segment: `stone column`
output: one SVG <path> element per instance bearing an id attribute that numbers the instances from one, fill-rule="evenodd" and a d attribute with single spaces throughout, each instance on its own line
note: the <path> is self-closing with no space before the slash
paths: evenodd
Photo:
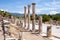
<path id="1" fill-rule="evenodd" d="M 29 30 L 30 22 L 30 5 L 28 5 L 28 28 Z"/>
<path id="2" fill-rule="evenodd" d="M 15 23 L 15 16 L 14 18 L 14 25 Z"/>
<path id="3" fill-rule="evenodd" d="M 51 37 L 51 26 L 47 26 L 47 37 Z"/>
<path id="4" fill-rule="evenodd" d="M 39 19 L 39 33 L 41 33 L 42 21 L 42 16 L 40 16 Z"/>
<path id="5" fill-rule="evenodd" d="M 35 3 L 32 3 L 32 31 L 36 30 L 35 29 Z"/>
<path id="6" fill-rule="evenodd" d="M 26 6 L 24 6 L 24 29 L 26 26 Z"/>
<path id="7" fill-rule="evenodd" d="M 14 19 L 13 21 L 13 16 L 11 16 L 11 23 L 13 23 Z"/>
<path id="8" fill-rule="evenodd" d="M 19 39 L 17 40 L 22 40 L 22 36 L 23 32 L 21 30 L 19 33 Z"/>
<path id="9" fill-rule="evenodd" d="M 23 24 L 21 20 L 20 23 L 21 29 L 23 26 Z"/>

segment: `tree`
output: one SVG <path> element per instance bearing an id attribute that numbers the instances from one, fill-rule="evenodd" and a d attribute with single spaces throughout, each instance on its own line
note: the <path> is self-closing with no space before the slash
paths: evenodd
<path id="1" fill-rule="evenodd" d="M 44 22 L 50 21 L 50 17 L 48 15 L 44 14 L 42 15 L 43 19 L 43 23 Z"/>
<path id="2" fill-rule="evenodd" d="M 38 20 L 39 18 L 39 17 L 36 13 L 35 15 L 35 20 Z M 31 21 L 32 19 L 32 14 L 30 17 Z"/>
<path id="3" fill-rule="evenodd" d="M 9 15 L 11 15 L 9 12 L 3 11 L 0 10 L 0 15 L 2 15 L 4 17 L 9 17 Z"/>
<path id="4" fill-rule="evenodd" d="M 60 15 L 56 15 L 52 16 L 52 19 L 58 21 L 60 21 Z"/>

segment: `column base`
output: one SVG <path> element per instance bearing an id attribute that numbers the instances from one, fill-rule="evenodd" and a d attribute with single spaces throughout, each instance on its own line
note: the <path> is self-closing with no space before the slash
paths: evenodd
<path id="1" fill-rule="evenodd" d="M 36 32 L 35 30 L 31 32 L 33 33 L 31 34 L 39 34 L 39 32 Z"/>

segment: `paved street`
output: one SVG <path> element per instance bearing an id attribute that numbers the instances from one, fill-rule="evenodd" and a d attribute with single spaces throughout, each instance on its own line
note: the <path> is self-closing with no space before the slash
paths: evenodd
<path id="1" fill-rule="evenodd" d="M 24 28 L 21 28 L 21 27 L 14 24 L 10 23 L 9 28 L 10 26 L 9 32 L 10 32 L 12 36 L 6 35 L 6 38 L 19 38 L 19 32 L 21 31 L 25 31 L 23 32 L 22 33 L 22 40 L 50 40 L 50 39 L 43 37 L 41 36 L 43 35 L 37 34 L 32 34 L 31 32 L 27 32 Z M 0 40 L 3 40 L 4 39 L 3 34 L 2 28 L 0 23 Z M 57 39 L 57 38 L 54 37 L 53 40 Z M 58 40 L 59 40 L 60 39 L 58 39 Z"/>
<path id="2" fill-rule="evenodd" d="M 22 40 L 50 40 L 45 38 L 44 38 L 39 34 L 31 34 L 31 32 L 23 32 L 22 35 Z"/>

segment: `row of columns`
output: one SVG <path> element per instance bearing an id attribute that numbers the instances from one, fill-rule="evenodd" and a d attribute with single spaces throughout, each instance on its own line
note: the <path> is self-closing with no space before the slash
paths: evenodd
<path id="1" fill-rule="evenodd" d="M 32 20 L 33 18 L 32 23 L 32 27 L 33 25 L 32 30 L 34 30 L 35 24 L 35 3 L 32 3 L 32 17 L 33 15 Z M 30 23 L 30 5 L 28 5 L 28 28 L 26 29 L 29 29 Z M 24 27 L 26 27 L 26 6 L 24 6 Z"/>
<path id="2" fill-rule="evenodd" d="M 32 32 L 36 31 L 35 30 L 35 3 L 32 3 Z M 26 29 L 29 29 L 30 25 L 30 5 L 28 5 L 28 28 Z M 39 19 L 39 33 L 41 33 L 42 29 L 41 31 L 42 23 L 42 16 L 40 16 Z M 24 6 L 24 27 L 26 27 L 26 6 Z M 47 27 L 47 36 L 50 36 L 51 34 L 51 27 Z"/>
<path id="3" fill-rule="evenodd" d="M 35 3 L 32 3 L 32 32 L 36 31 L 35 30 Z M 42 31 L 41 26 L 42 28 L 42 16 L 40 16 L 39 19 L 39 29 L 38 30 L 40 34 Z M 30 23 L 30 5 L 28 5 L 28 28 L 27 28 L 29 31 Z M 26 6 L 24 6 L 24 29 L 26 26 L 26 17 L 27 19 L 26 14 Z M 48 26 L 47 29 L 47 36 L 50 36 L 51 34 L 51 27 Z M 22 28 L 22 23 L 20 21 L 21 25 L 20 25 Z M 14 18 L 12 17 L 11 17 L 12 19 Z"/>
<path id="4" fill-rule="evenodd" d="M 32 32 L 34 32 L 35 31 L 35 3 L 32 3 Z M 40 33 L 42 32 L 41 26 L 42 27 L 42 16 L 39 17 L 39 28 L 38 31 Z M 28 28 L 27 28 L 29 30 L 29 27 L 30 27 L 30 5 L 28 5 Z M 24 29 L 26 27 L 26 18 L 27 18 L 26 16 L 26 10 L 27 9 L 26 6 L 24 6 Z M 50 36 L 51 35 L 51 26 L 49 27 L 49 26 L 47 27 L 47 36 Z M 20 25 L 22 27 L 22 24 L 20 20 L 21 25 Z M 13 16 L 11 17 L 13 19 Z M 13 20 L 14 21 L 14 20 Z"/>

